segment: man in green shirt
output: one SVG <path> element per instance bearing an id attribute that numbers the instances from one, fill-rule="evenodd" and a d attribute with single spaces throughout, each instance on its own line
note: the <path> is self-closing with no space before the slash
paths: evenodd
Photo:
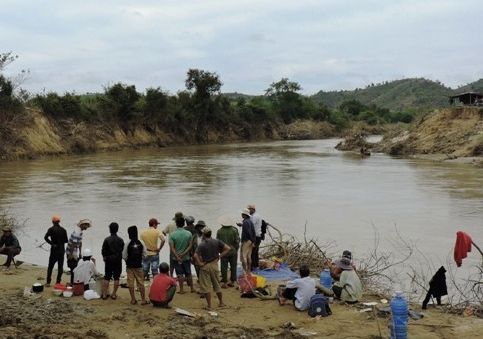
<path id="1" fill-rule="evenodd" d="M 169 238 L 170 252 L 174 258 L 175 269 L 180 288 L 179 294 L 184 294 L 183 284 L 186 279 L 188 285 L 193 293 L 197 291 L 194 290 L 191 272 L 191 259 L 190 255 L 193 239 L 191 232 L 187 231 L 184 227 L 185 219 L 177 219 L 175 220 L 177 228 L 173 233 L 170 233 Z"/>
<path id="2" fill-rule="evenodd" d="M 221 262 L 222 288 L 233 287 L 236 281 L 237 269 L 237 254 L 240 242 L 240 239 L 238 229 L 232 225 L 237 223 L 230 217 L 225 215 L 218 218 L 218 223 L 222 226 L 217 232 L 216 238 L 222 241 L 231 248 L 227 255 L 221 258 Z M 230 265 L 230 281 L 227 285 L 227 277 L 228 265 Z"/>

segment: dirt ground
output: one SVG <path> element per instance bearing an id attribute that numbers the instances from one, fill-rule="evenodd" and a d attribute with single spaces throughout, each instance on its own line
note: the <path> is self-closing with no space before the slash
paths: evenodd
<path id="1" fill-rule="evenodd" d="M 150 305 L 131 305 L 128 290 L 123 288 L 119 290 L 119 298 L 115 300 L 100 300 L 86 301 L 81 297 L 66 298 L 52 296 L 52 288 L 46 288 L 43 293 L 32 297 L 23 297 L 23 288 L 45 278 L 46 268 L 24 265 L 6 272 L 0 271 L 0 338 L 198 338 L 306 338 L 378 338 L 380 334 L 386 339 L 389 335 L 388 326 L 389 320 L 383 317 L 375 318 L 372 313 L 360 313 L 361 307 L 335 303 L 331 304 L 333 314 L 327 318 L 310 318 L 306 313 L 298 312 L 290 305 L 280 306 L 276 301 L 240 298 L 238 291 L 233 288 L 223 291 L 227 307 L 214 309 L 219 316 L 209 315 L 203 308 L 205 301 L 195 294 L 176 295 L 172 304 L 173 309 L 155 309 Z M 441 310 L 429 307 L 423 319 L 416 321 L 410 320 L 409 329 L 409 336 L 413 338 L 478 338 L 483 332 L 483 319 L 445 314 Z M 198 318 L 190 318 L 178 315 L 173 311 L 177 307 L 198 314 Z M 365 301 L 376 301 L 374 297 L 365 297 Z M 421 311 L 417 305 L 414 310 Z M 64 281 L 69 278 L 65 274 Z"/>

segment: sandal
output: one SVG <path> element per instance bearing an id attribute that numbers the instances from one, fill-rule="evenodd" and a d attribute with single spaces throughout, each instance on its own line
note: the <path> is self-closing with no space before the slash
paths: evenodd
<path id="1" fill-rule="evenodd" d="M 118 299 L 117 298 L 117 296 L 115 295 L 111 295 L 111 299 L 114 300 Z"/>
<path id="2" fill-rule="evenodd" d="M 133 305 L 136 305 L 137 304 L 137 300 L 131 300 L 131 302 L 129 302 Z"/>
<path id="3" fill-rule="evenodd" d="M 101 299 L 103 300 L 107 300 L 109 297 L 108 293 L 107 295 L 102 296 Z"/>
<path id="4" fill-rule="evenodd" d="M 144 300 L 143 300 L 141 303 L 141 305 L 147 305 L 151 302 Z"/>

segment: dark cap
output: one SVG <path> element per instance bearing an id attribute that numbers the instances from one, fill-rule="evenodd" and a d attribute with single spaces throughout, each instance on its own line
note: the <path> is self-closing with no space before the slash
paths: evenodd
<path id="1" fill-rule="evenodd" d="M 151 218 L 149 221 L 149 226 L 156 226 L 160 224 L 156 218 Z"/>
<path id="2" fill-rule="evenodd" d="M 198 227 L 206 227 L 206 223 L 202 220 L 198 220 L 198 221 L 195 226 Z"/>
<path id="3" fill-rule="evenodd" d="M 184 219 L 184 216 L 182 212 L 176 212 L 175 215 L 172 220 L 180 219 Z"/>

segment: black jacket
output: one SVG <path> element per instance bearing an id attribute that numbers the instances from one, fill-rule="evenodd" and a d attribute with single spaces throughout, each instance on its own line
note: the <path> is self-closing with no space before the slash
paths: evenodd
<path id="1" fill-rule="evenodd" d="M 65 252 L 65 245 L 68 241 L 68 238 L 66 230 L 61 226 L 58 224 L 56 224 L 51 227 L 48 230 L 44 237 L 44 239 L 47 243 L 51 245 L 51 251 L 54 252 Z"/>
<path id="2" fill-rule="evenodd" d="M 112 234 L 104 240 L 102 247 L 102 255 L 106 262 L 111 262 L 122 261 L 122 254 L 124 247 L 124 241 L 116 234 Z"/>

